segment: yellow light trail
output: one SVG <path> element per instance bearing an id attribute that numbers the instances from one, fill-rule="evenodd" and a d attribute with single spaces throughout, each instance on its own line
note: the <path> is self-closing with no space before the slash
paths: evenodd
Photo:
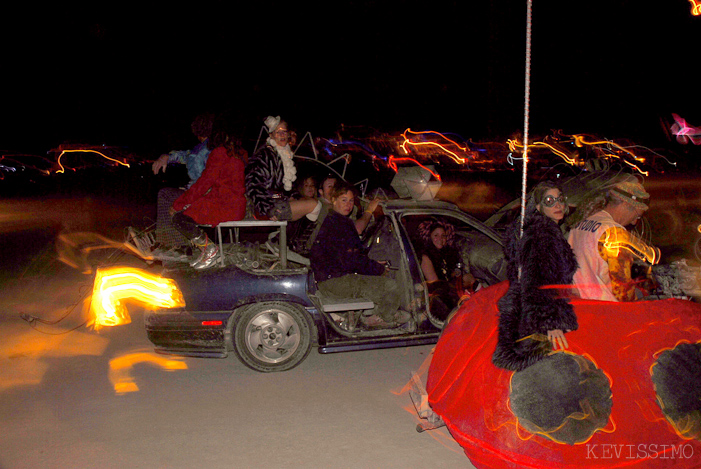
<path id="1" fill-rule="evenodd" d="M 638 165 L 611 151 L 607 151 L 600 147 L 612 147 L 616 150 L 631 158 L 638 163 L 645 163 L 645 158 L 638 156 L 629 150 L 609 140 L 603 140 L 587 141 L 585 136 L 580 134 L 575 134 L 571 136 L 573 144 L 580 148 L 587 146 L 590 147 L 598 147 L 604 157 L 616 158 L 631 167 L 642 175 L 646 176 L 650 173 L 641 169 Z M 566 153 L 559 149 L 553 145 L 543 141 L 536 141 L 538 142 L 529 143 L 529 147 L 535 147 L 546 148 L 556 155 L 562 158 L 568 164 L 573 165 L 577 165 L 577 161 Z M 511 152 L 518 151 L 523 152 L 523 144 L 514 139 L 510 139 L 506 141 Z"/>
<path id="2" fill-rule="evenodd" d="M 642 240 L 636 236 L 622 229 L 610 229 L 605 232 L 604 247 L 616 257 L 622 249 L 628 251 L 641 260 L 646 261 L 653 265 L 657 264 L 660 259 L 660 250 L 653 246 L 648 245 Z"/>
<path id="3" fill-rule="evenodd" d="M 437 142 L 425 141 L 427 142 L 419 142 L 411 141 L 407 134 L 410 133 L 414 135 L 436 135 L 444 139 L 451 144 L 456 146 L 461 151 L 468 152 L 469 148 L 465 146 L 462 146 L 453 140 L 438 132 L 434 131 L 423 131 L 417 132 L 407 128 L 402 134 L 404 140 L 400 146 L 406 154 L 408 154 L 407 145 L 419 147 L 420 146 L 432 146 L 437 147 L 449 155 L 449 157 L 459 164 L 464 164 L 468 159 L 460 156 L 443 145 Z"/>
<path id="4" fill-rule="evenodd" d="M 120 165 L 127 166 L 125 167 L 130 167 L 130 165 L 113 158 L 107 156 L 100 152 L 95 150 L 83 149 L 78 149 L 74 150 L 62 150 L 57 159 L 57 162 L 61 169 L 56 171 L 56 173 L 65 173 L 65 169 L 61 162 L 61 158 L 65 153 L 78 152 L 84 152 L 95 153 L 103 157 L 108 160 L 115 162 Z"/>
<path id="5" fill-rule="evenodd" d="M 96 329 L 105 326 L 113 326 L 127 324 L 131 321 L 124 303 L 127 300 L 132 300 L 148 308 L 171 308 L 185 306 L 182 294 L 173 280 L 154 275 L 138 269 L 123 267 L 116 267 L 107 269 L 98 269 L 95 279 L 91 306 L 94 316 L 93 324 Z"/>
<path id="6" fill-rule="evenodd" d="M 699 0 L 689 0 L 692 5 L 692 8 L 691 12 L 693 16 L 701 16 L 701 3 L 699 3 Z"/>
<path id="7" fill-rule="evenodd" d="M 553 146 L 545 142 L 533 142 L 529 143 L 529 147 L 543 147 L 548 149 L 555 154 L 563 159 L 567 163 L 571 165 L 576 165 L 576 160 L 568 156 L 567 154 Z M 518 151 L 523 151 L 523 144 L 513 139 L 507 140 L 507 144 L 511 152 Z"/>

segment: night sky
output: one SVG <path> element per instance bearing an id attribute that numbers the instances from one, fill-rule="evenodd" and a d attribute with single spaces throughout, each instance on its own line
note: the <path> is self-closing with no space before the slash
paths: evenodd
<path id="1" fill-rule="evenodd" d="M 340 124 L 369 126 L 397 134 L 407 128 L 456 133 L 475 141 L 503 140 L 523 130 L 526 1 L 508 0 L 436 1 L 338 1 L 307 5 L 303 2 L 186 2 L 179 8 L 170 2 L 159 8 L 124 2 L 81 9 L 57 6 L 6 14 L 2 22 L 2 150 L 44 153 L 64 141 L 127 146 L 146 158 L 194 144 L 188 127 L 195 114 L 205 111 L 229 112 L 255 137 L 266 114 L 283 115 L 295 128 L 321 136 L 332 134 Z M 691 125 L 701 126 L 701 111 L 696 60 L 701 17 L 693 17 L 689 0 L 625 1 L 535 1 L 533 6 L 531 134 L 543 136 L 558 128 L 567 133 L 588 133 L 607 138 L 630 138 L 643 145 L 679 145 L 666 139 L 661 119 L 670 121 L 672 111 L 684 116 Z"/>

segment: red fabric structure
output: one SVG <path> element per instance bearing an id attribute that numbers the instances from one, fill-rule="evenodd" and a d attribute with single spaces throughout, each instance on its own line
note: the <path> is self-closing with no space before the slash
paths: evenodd
<path id="1" fill-rule="evenodd" d="M 524 429 L 509 407 L 511 372 L 495 367 L 490 361 L 497 342 L 498 311 L 496 302 L 507 291 L 508 281 L 478 292 L 466 302 L 447 325 L 435 350 L 427 379 L 427 389 L 432 410 L 442 417 L 451 433 L 477 468 L 663 468 L 701 468 L 701 441 L 682 438 L 662 413 L 651 378 L 652 367 L 660 353 L 684 342 L 695 344 L 701 340 L 701 305 L 683 300 L 663 300 L 627 303 L 618 303 L 583 300 L 572 300 L 579 323 L 579 330 L 567 334 L 570 351 L 592 360 L 609 377 L 613 404 L 607 425 L 593 434 L 586 442 L 573 445 L 558 443 Z"/>
<path id="2" fill-rule="evenodd" d="M 222 222 L 242 220 L 245 215 L 246 207 L 244 180 L 244 161 L 240 158 L 228 156 L 226 148 L 221 146 L 214 149 L 209 155 L 205 169 L 202 174 L 192 186 L 174 202 L 173 206 L 177 212 L 189 205 L 184 213 L 189 216 L 199 224 L 206 224 L 215 226 Z"/>

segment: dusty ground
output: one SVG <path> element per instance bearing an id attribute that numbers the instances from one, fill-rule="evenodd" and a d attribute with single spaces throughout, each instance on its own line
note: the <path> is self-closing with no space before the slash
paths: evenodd
<path id="1" fill-rule="evenodd" d="M 3 430 L 0 440 L 0 468 L 126 467 L 209 468 L 343 467 L 348 468 L 464 468 L 472 465 L 444 427 L 424 434 L 414 431 L 418 420 L 405 387 L 412 372 L 426 368 L 433 346 L 322 355 L 313 350 L 308 359 L 298 367 L 285 373 L 261 374 L 244 367 L 234 356 L 224 359 L 188 359 L 155 355 L 144 333 L 142 309 L 131 307 L 132 323 L 95 332 L 82 325 L 85 319 L 81 300 L 91 289 L 91 278 L 54 261 L 51 247 L 39 250 L 27 269 L 15 268 L 19 275 L 0 284 L 0 424 Z M 23 312 L 52 322 L 67 316 L 54 325 L 27 322 L 18 315 Z"/>

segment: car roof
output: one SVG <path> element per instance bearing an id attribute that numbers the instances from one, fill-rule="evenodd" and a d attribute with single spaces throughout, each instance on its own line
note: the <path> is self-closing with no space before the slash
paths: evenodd
<path id="1" fill-rule="evenodd" d="M 456 210 L 464 214 L 455 204 L 448 202 L 436 200 L 424 201 L 412 199 L 391 199 L 383 202 L 383 204 L 388 210 L 398 210 L 410 208 L 429 209 L 443 209 Z"/>

